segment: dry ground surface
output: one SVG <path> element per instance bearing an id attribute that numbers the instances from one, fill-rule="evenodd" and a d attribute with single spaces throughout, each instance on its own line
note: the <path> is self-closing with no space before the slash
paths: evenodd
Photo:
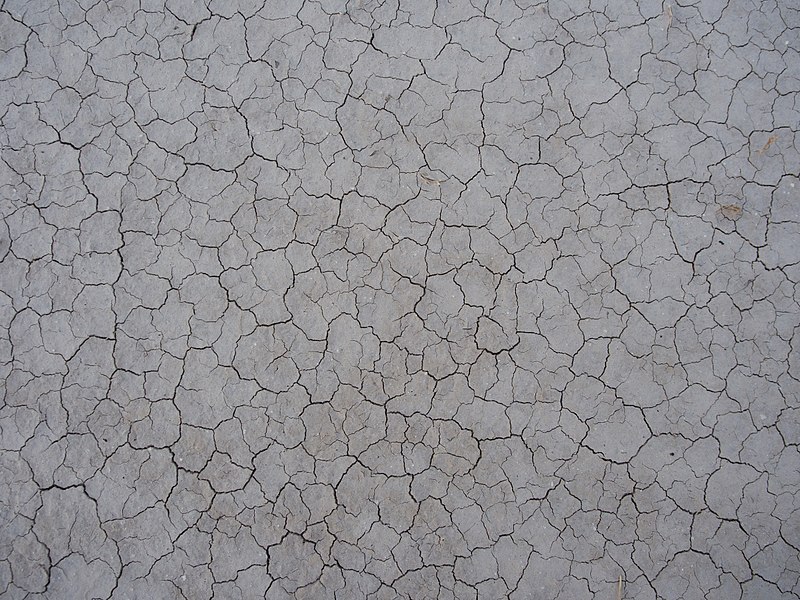
<path id="1" fill-rule="evenodd" d="M 800 598 L 800 153 L 800 5 L 797 0 L 551 0 L 0 0 L 0 599 L 276 599 L 787 600 Z"/>

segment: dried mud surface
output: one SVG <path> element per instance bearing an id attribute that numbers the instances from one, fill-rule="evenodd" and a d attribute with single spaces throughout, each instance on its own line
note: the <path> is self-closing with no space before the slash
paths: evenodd
<path id="1" fill-rule="evenodd" d="M 319 0 L 3 1 L 0 12 L 0 599 L 280 599 L 787 600 L 800 598 L 800 143 L 800 5 L 794 0 L 734 1 Z"/>

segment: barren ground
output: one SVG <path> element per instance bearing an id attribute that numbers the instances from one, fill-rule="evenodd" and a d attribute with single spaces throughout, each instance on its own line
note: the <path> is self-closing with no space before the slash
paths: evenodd
<path id="1" fill-rule="evenodd" d="M 795 0 L 676 1 L 334 0 L 0 0 L 0 599 L 276 599 L 787 600 L 800 598 L 800 103 L 800 4 Z"/>

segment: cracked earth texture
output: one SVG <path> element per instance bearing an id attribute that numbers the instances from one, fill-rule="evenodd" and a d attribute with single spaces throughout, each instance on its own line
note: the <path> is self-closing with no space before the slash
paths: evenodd
<path id="1" fill-rule="evenodd" d="M 800 7 L 795 0 L 676 1 L 376 0 L 166 0 L 6 0 L 0 4 L 0 260 L 0 596 L 4 599 L 537 599 L 795 599 L 800 597 L 800 153 Z"/>

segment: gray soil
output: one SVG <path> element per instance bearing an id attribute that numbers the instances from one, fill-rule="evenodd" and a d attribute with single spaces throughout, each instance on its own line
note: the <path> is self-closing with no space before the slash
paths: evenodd
<path id="1" fill-rule="evenodd" d="M 0 599 L 294 599 L 767 600 L 800 598 L 800 5 L 797 0 L 551 0 L 0 0 Z"/>

